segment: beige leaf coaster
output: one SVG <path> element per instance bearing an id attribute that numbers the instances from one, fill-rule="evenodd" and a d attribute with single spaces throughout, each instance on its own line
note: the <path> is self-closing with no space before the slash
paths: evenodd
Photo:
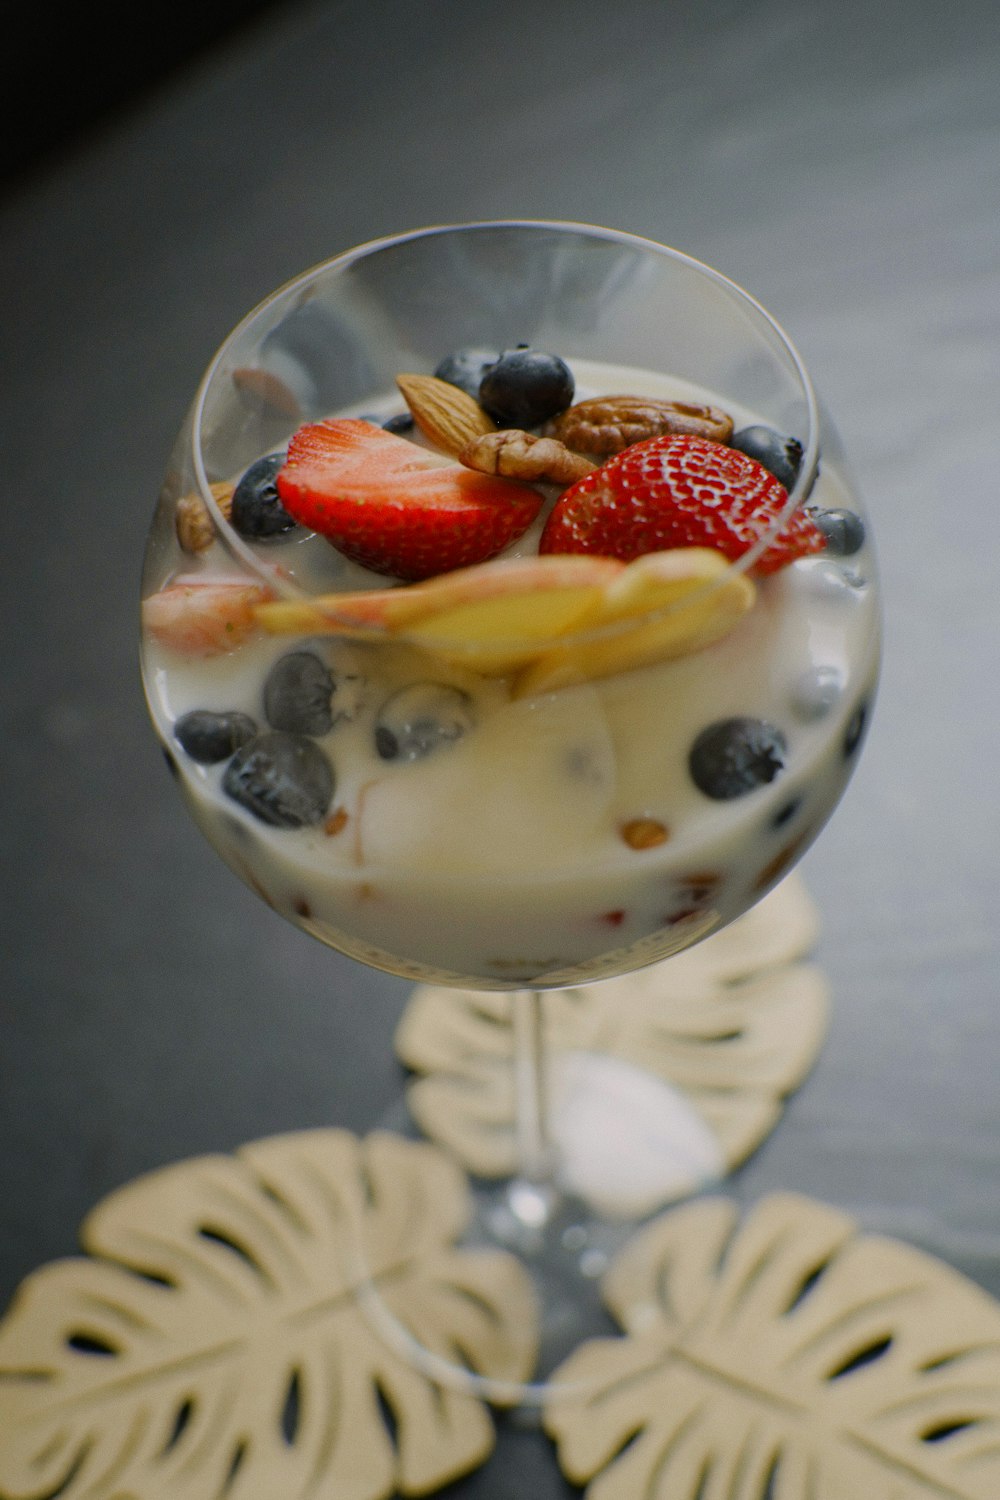
<path id="1" fill-rule="evenodd" d="M 785 1097 L 801 1082 L 814 1061 L 826 1030 L 827 982 L 815 965 L 801 961 L 817 937 L 816 912 L 798 877 L 792 874 L 746 917 L 692 949 L 632 975 L 545 993 L 542 1005 L 550 1061 L 549 1108 L 562 1185 L 611 1218 L 641 1216 L 723 1177 L 754 1150 L 778 1122 Z M 444 1145 L 475 1175 L 506 1176 L 516 1169 L 510 997 L 502 993 L 419 986 L 414 992 L 396 1035 L 397 1054 L 413 1074 L 407 1096 L 411 1113 L 425 1135 Z"/>
<path id="2" fill-rule="evenodd" d="M 549 1408 L 545 1421 L 566 1477 L 587 1487 L 588 1500 L 898 1500 L 996 1500 L 1000 1493 L 1000 1307 L 984 1291 L 922 1251 L 864 1232 L 844 1213 L 801 1197 L 777 1194 L 760 1202 L 740 1224 L 734 1204 L 708 1198 L 667 1213 L 631 1240 L 607 1274 L 606 1296 L 626 1335 L 584 1343 L 553 1378 L 584 1383 L 587 1396 Z"/>
<path id="3" fill-rule="evenodd" d="M 352 1277 L 358 1247 L 390 1317 L 432 1353 L 501 1380 L 524 1381 L 534 1369 L 536 1320 L 533 1294 L 519 1262 L 502 1253 L 454 1248 L 471 1211 L 464 1176 L 440 1149 L 383 1132 L 361 1139 L 340 1130 L 317 1130 L 264 1139 L 228 1156 L 207 1156 L 164 1168 L 113 1193 L 90 1214 L 80 1233 L 87 1256 L 53 1263 L 27 1277 L 0 1326 L 0 1494 L 22 1500 L 215 1500 L 232 1492 L 247 1500 L 367 1500 L 432 1491 L 480 1464 L 492 1450 L 495 1432 L 487 1408 L 467 1393 L 437 1385 L 375 1334 L 359 1308 Z"/>

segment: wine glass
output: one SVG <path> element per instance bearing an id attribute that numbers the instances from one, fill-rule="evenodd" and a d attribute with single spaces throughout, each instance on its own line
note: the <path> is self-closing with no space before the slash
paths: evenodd
<path id="1" fill-rule="evenodd" d="M 511 1182 L 484 1187 L 478 1230 L 525 1258 L 541 1287 L 544 1355 L 535 1377 L 513 1389 L 415 1346 L 358 1275 L 371 1317 L 430 1373 L 508 1403 L 546 1400 L 549 1374 L 598 1316 L 585 1262 L 598 1230 L 563 1189 L 547 1115 L 546 992 L 632 971 L 675 954 L 745 912 L 789 870 L 828 818 L 853 768 L 871 705 L 879 658 L 876 589 L 869 531 L 837 439 L 794 346 L 766 311 L 730 280 L 673 249 L 608 229 L 566 223 L 491 222 L 426 229 L 361 246 L 303 274 L 258 306 L 226 340 L 206 372 L 176 447 L 151 529 L 143 580 L 143 671 L 150 711 L 194 818 L 223 858 L 276 911 L 345 955 L 412 980 L 509 993 L 519 1168 Z M 317 530 L 310 433 L 330 434 L 364 456 L 365 481 L 390 475 L 369 505 L 387 510 L 410 458 L 433 484 L 460 471 L 527 508 L 501 555 L 420 562 Z M 610 464 L 623 479 L 634 441 L 676 454 L 734 455 L 768 486 L 770 509 L 735 545 L 715 540 L 711 475 L 695 502 L 706 537 L 614 553 L 624 523 L 579 541 L 569 499 Z M 527 468 L 538 437 L 549 438 L 576 478 Z M 495 432 L 522 434 L 499 477 Z"/>

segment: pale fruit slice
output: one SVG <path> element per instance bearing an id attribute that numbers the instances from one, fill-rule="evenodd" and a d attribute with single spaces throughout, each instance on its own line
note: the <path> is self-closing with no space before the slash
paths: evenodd
<path id="1" fill-rule="evenodd" d="M 586 621 L 588 630 L 609 630 L 585 642 L 568 642 L 544 651 L 520 673 L 514 685 L 514 697 L 524 698 L 681 656 L 720 640 L 755 603 L 756 585 L 743 574 L 734 572 L 729 561 L 720 553 L 706 548 L 685 548 L 643 555 L 632 562 L 606 588 L 602 612 Z"/>
<path id="2" fill-rule="evenodd" d="M 141 612 L 143 628 L 162 645 L 186 657 L 207 657 L 235 650 L 254 634 L 257 628 L 256 608 L 272 596 L 266 587 L 241 581 L 205 581 L 181 578 L 142 601 Z"/>
<path id="3" fill-rule="evenodd" d="M 287 599 L 261 605 L 256 612 L 257 621 L 267 633 L 275 635 L 297 634 L 369 636 L 382 639 L 401 613 L 405 618 L 407 599 L 415 587 L 326 594 L 303 599 Z"/>
<path id="4" fill-rule="evenodd" d="M 346 634 L 384 638 L 386 633 L 401 635 L 440 656 L 482 672 L 500 674 L 533 659 L 547 643 L 599 615 L 605 607 L 608 587 L 626 572 L 626 565 L 617 560 L 580 554 L 496 560 L 441 575 L 425 582 L 400 588 L 318 596 L 309 600 L 277 602 L 263 606 L 256 614 L 262 626 L 272 633 Z"/>
<path id="5" fill-rule="evenodd" d="M 720 553 L 703 547 L 647 554 L 629 563 L 589 554 L 555 554 L 489 561 L 404 587 L 318 596 L 308 600 L 265 603 L 254 612 L 259 623 L 271 633 L 336 634 L 383 640 L 387 634 L 418 645 L 445 660 L 491 676 L 519 672 L 514 695 L 523 698 L 695 651 L 724 636 L 755 601 L 755 585 Z M 565 636 L 605 630 L 586 642 L 555 643 Z"/>
<path id="6" fill-rule="evenodd" d="M 549 643 L 568 633 L 583 628 L 603 613 L 609 590 L 625 571 L 624 565 L 611 558 L 555 556 L 521 559 L 504 574 L 498 570 L 478 579 L 466 598 L 457 589 L 450 600 L 441 597 L 435 610 L 405 627 L 406 638 L 443 658 L 488 675 L 505 674 L 535 659 Z"/>

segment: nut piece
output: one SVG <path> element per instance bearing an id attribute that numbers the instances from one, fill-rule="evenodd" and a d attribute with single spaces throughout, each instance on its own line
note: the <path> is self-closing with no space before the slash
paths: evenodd
<path id="1" fill-rule="evenodd" d="M 711 406 L 624 395 L 588 399 L 573 405 L 549 423 L 546 431 L 577 451 L 608 457 L 639 441 L 667 434 L 691 434 L 722 443 L 727 443 L 733 432 L 733 419 L 721 410 Z"/>
<path id="2" fill-rule="evenodd" d="M 194 491 L 181 497 L 177 502 L 175 510 L 175 527 L 178 541 L 182 549 L 189 554 L 197 554 L 207 549 L 215 537 L 215 529 L 207 508 L 200 496 Z M 225 519 L 229 519 L 234 486 L 227 482 L 216 482 L 211 485 L 212 494 Z"/>
<path id="3" fill-rule="evenodd" d="M 339 804 L 326 819 L 323 826 L 324 833 L 331 837 L 338 835 L 346 826 L 349 820 L 349 814 L 343 806 Z"/>
<path id="4" fill-rule="evenodd" d="M 436 377 L 416 374 L 399 374 L 396 382 L 418 427 L 426 438 L 435 446 L 451 456 L 457 456 L 461 448 L 474 437 L 495 431 L 495 424 L 467 392 Z"/>
<path id="5" fill-rule="evenodd" d="M 545 482 L 565 486 L 576 482 L 596 466 L 588 459 L 573 452 L 561 441 L 552 437 L 537 437 L 519 429 L 503 429 L 475 438 L 466 444 L 457 455 L 463 464 L 482 473 L 532 482 Z"/>
<path id="6" fill-rule="evenodd" d="M 619 831 L 624 842 L 633 849 L 640 850 L 659 846 L 669 838 L 669 830 L 662 822 L 649 816 L 639 816 L 622 824 Z"/>

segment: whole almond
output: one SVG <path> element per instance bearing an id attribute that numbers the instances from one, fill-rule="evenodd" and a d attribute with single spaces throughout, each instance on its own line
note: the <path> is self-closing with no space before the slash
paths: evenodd
<path id="1" fill-rule="evenodd" d="M 396 382 L 418 427 L 426 438 L 436 447 L 453 457 L 472 439 L 494 431 L 496 425 L 468 393 L 434 376 L 404 373 L 396 376 Z"/>

